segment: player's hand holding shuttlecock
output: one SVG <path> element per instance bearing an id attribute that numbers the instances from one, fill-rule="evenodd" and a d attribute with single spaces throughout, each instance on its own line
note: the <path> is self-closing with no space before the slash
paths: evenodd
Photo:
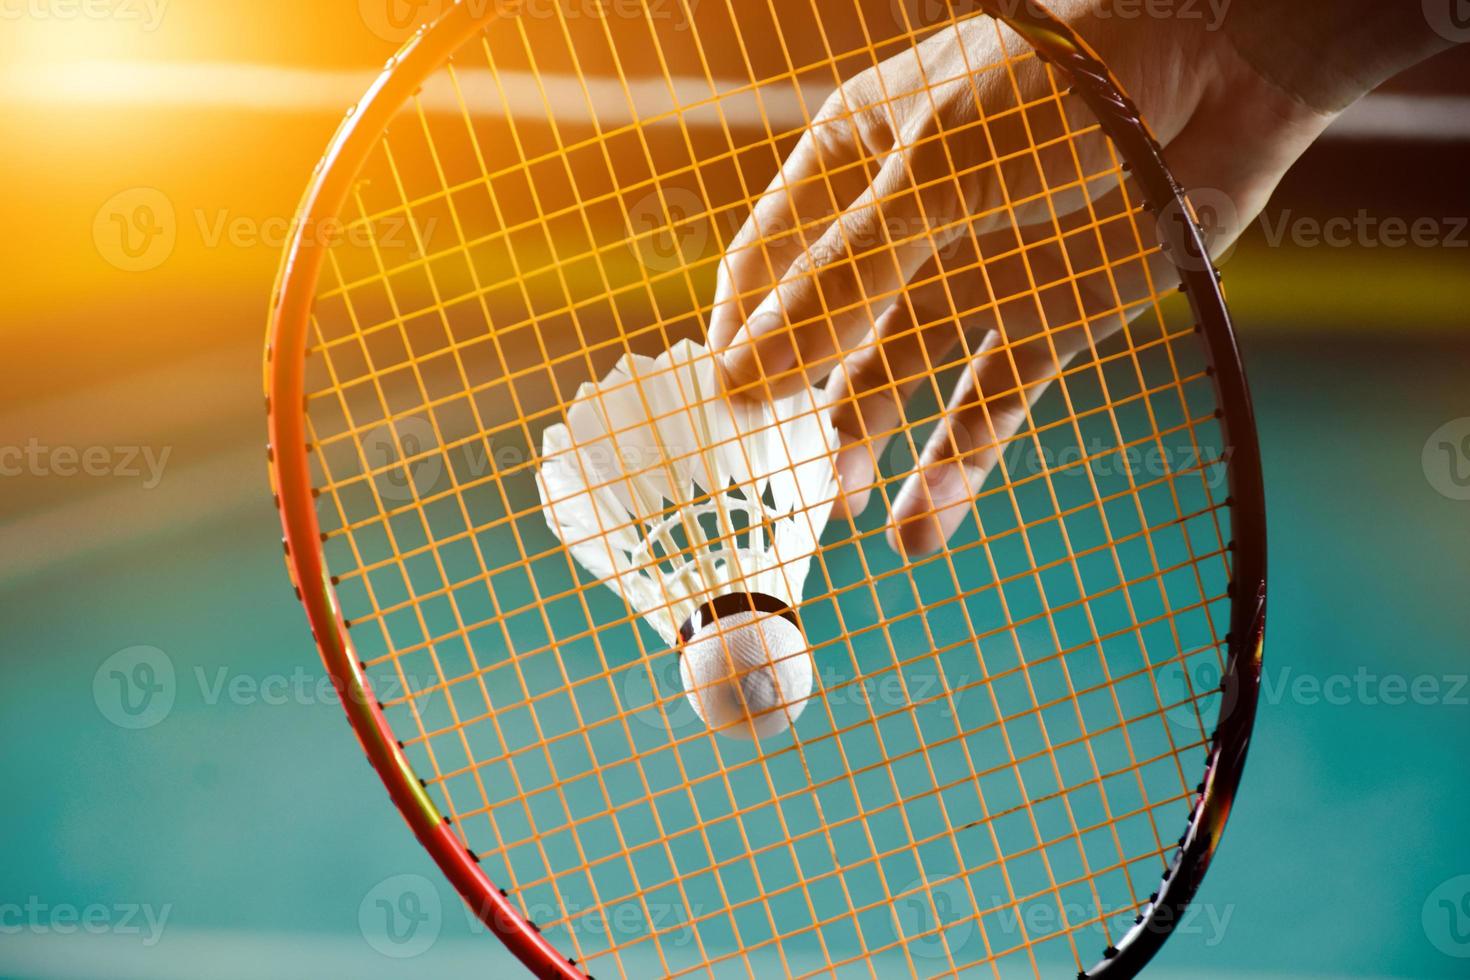
<path id="1" fill-rule="evenodd" d="M 889 542 L 911 556 L 936 550 L 961 523 L 1004 446 L 1054 377 L 1179 280 L 1155 242 L 1121 243 L 1100 236 L 1134 234 L 1133 220 L 1107 221 L 1140 205 L 1120 192 L 1108 141 L 1076 100 L 1059 98 L 1046 65 L 1031 57 L 1000 73 L 992 68 L 1026 48 L 1020 39 L 983 18 L 947 29 L 844 83 L 823 106 L 728 248 L 722 264 L 710 335 L 730 390 L 755 399 L 786 396 L 810 384 L 824 387 L 841 441 L 839 514 L 865 509 L 886 441 L 903 426 L 903 406 L 943 366 L 964 365 L 952 392 L 934 392 L 947 407 L 926 446 L 916 446 L 917 469 L 892 497 Z M 1195 203 L 1219 253 L 1258 212 L 1287 167 L 1333 117 L 1285 94 L 1249 66 L 1225 35 L 1190 20 L 1109 17 L 1100 3 L 1053 4 L 1102 55 L 1140 105 L 1185 187 L 1208 190 Z M 1097 257 L 1133 253 L 1136 261 L 1108 264 Z"/>
<path id="2" fill-rule="evenodd" d="M 683 688 L 704 723 L 725 735 L 757 740 L 785 731 L 802 711 L 814 682 L 811 656 L 796 614 L 811 559 L 831 513 L 856 517 L 868 504 L 885 447 L 894 434 L 915 429 L 904 405 L 948 367 L 960 369 L 952 390 L 932 393 L 946 407 L 891 502 L 889 542 L 908 556 L 937 550 L 963 521 L 1003 450 L 1052 381 L 1178 283 L 1183 257 L 1164 254 L 1136 187 L 1122 176 L 1116 148 L 1081 99 L 1063 97 L 1056 75 L 1015 34 L 987 17 L 959 21 L 843 83 L 826 101 L 749 214 L 721 260 L 707 348 L 685 340 L 657 358 L 628 355 L 598 384 L 582 387 L 563 424 L 546 431 L 540 479 L 551 527 L 583 568 L 620 593 L 665 642 L 680 649 Z M 1324 72 L 1334 85 L 1289 93 L 1293 58 L 1274 33 L 1296 7 L 1258 0 L 1226 29 L 1190 18 L 1122 17 L 1102 0 L 1063 0 L 1050 4 L 1099 52 L 1137 102 L 1219 254 L 1259 212 L 1286 168 L 1394 59 L 1360 71 Z M 1331 56 L 1359 68 L 1350 47 Z"/>
<path id="3" fill-rule="evenodd" d="M 723 392 L 712 353 L 687 339 L 655 358 L 627 354 L 601 382 L 581 386 L 562 423 L 546 430 L 538 480 L 550 527 L 586 571 L 619 593 L 667 645 L 679 649 L 682 686 L 697 714 L 711 730 L 738 739 L 761 739 L 784 732 L 802 712 L 814 684 L 812 658 L 795 613 L 811 563 L 836 497 L 836 432 L 810 390 L 771 402 L 731 401 Z"/>

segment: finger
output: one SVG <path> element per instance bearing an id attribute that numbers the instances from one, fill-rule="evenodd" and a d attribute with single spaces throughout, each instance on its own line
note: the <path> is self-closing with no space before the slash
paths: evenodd
<path id="1" fill-rule="evenodd" d="M 860 514 L 869 501 L 878 461 L 892 436 L 904 423 L 904 407 L 921 384 L 971 358 L 972 341 L 1004 328 L 1006 336 L 1022 339 L 1041 330 L 1044 310 L 1049 322 L 1066 325 L 1080 319 L 1071 291 L 1058 293 L 1049 301 L 1038 302 L 1037 276 L 1046 281 L 1066 277 L 1068 268 L 1045 244 L 1019 249 L 1014 231 L 1007 230 L 977 238 L 961 238 L 917 273 L 909 290 L 881 317 L 872 337 L 846 357 L 826 387 L 835 424 L 844 444 L 837 463 L 844 493 L 835 512 L 840 517 Z M 1084 262 L 1091 268 L 1098 265 L 1097 248 L 1079 249 L 1074 241 L 1068 257 L 1073 269 Z M 1096 292 L 1085 275 L 1078 278 L 1080 292 Z M 1095 300 L 1089 307 L 1107 305 Z"/>
<path id="2" fill-rule="evenodd" d="M 1059 246 L 1039 244 L 1018 250 L 1014 231 L 958 240 L 916 274 L 912 285 L 882 317 L 869 339 L 846 357 L 827 384 L 828 401 L 843 445 L 837 463 L 843 491 L 834 515 L 849 518 L 861 514 L 869 501 L 878 460 L 905 417 L 904 407 L 921 384 L 972 357 L 967 342 L 1004 328 L 1007 337 L 1024 338 L 1041 330 L 1043 321 L 1064 325 L 1079 322 L 1077 296 L 1095 296 L 1082 304 L 1094 312 L 1112 304 L 1101 297 L 1113 290 L 1096 288 L 1106 273 L 1077 276 L 1077 290 L 1037 290 L 1037 279 L 1066 281 L 1070 269 L 1099 266 L 1099 248 L 1095 242 L 1081 245 L 1072 237 L 1065 260 L 1058 254 Z"/>
<path id="3" fill-rule="evenodd" d="M 1020 341 L 1007 342 L 1001 332 L 992 332 L 960 377 L 940 424 L 922 450 L 916 471 L 906 481 L 893 503 L 888 541 L 899 553 L 912 557 L 932 553 L 943 545 L 973 508 L 973 502 L 1009 440 L 1014 437 L 1028 417 L 1030 409 L 1073 357 L 1090 343 L 1084 326 L 1076 326 L 1058 333 L 1038 333 Z"/>
<path id="4" fill-rule="evenodd" d="M 994 309 L 1001 327 L 988 337 L 960 377 L 941 422 L 922 450 L 916 472 L 908 478 L 892 504 L 890 542 L 909 556 L 927 554 L 941 547 L 964 519 L 1007 443 L 1019 432 L 1034 405 L 1063 370 L 1081 352 L 1092 349 L 1177 284 L 1178 278 L 1160 251 L 1119 230 L 1131 224 L 1098 219 L 1127 207 L 1127 197 L 1116 191 L 1060 223 L 1058 235 L 1018 253 L 988 261 L 985 269 L 997 298 Z"/>
<path id="5" fill-rule="evenodd" d="M 829 379 L 826 389 L 834 425 L 843 443 L 836 461 L 842 492 L 833 515 L 851 520 L 862 513 L 869 502 L 879 459 L 902 424 L 905 406 L 923 384 L 936 385 L 936 375 L 952 366 L 949 362 L 965 336 L 981 336 L 998 325 L 983 275 L 971 274 L 948 279 L 943 271 L 945 266 L 974 267 L 975 248 L 967 243 L 960 255 L 932 261 L 916 274 L 914 284 L 881 316 L 871 336 L 845 358 Z"/>
<path id="6" fill-rule="evenodd" d="M 809 248 L 802 253 L 729 344 L 722 361 L 727 381 L 736 389 L 757 387 L 779 398 L 831 373 L 839 356 L 868 334 L 877 318 L 896 300 L 898 291 L 937 250 L 959 232 L 951 228 L 938 236 L 929 229 L 951 225 L 964 204 L 953 182 L 926 183 L 915 171 L 912 153 L 891 153 L 870 188 Z"/>
<path id="7" fill-rule="evenodd" d="M 727 346 L 754 307 L 798 257 L 870 183 L 872 166 L 863 166 L 864 151 L 851 119 L 823 111 L 799 140 L 759 199 L 722 258 L 718 271 L 715 300 L 709 333 L 711 348 L 717 352 Z"/>

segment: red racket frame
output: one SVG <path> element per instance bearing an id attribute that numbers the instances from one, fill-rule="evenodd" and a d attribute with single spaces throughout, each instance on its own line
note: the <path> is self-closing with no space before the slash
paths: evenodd
<path id="1" fill-rule="evenodd" d="M 477 917 L 538 977 L 571 980 L 585 975 L 526 920 L 468 851 L 413 771 L 386 719 L 355 652 L 324 559 L 306 430 L 305 358 L 310 317 L 328 243 L 306 233 L 339 217 L 363 164 L 398 110 L 462 45 L 499 16 L 497 4 L 460 0 L 440 18 L 419 31 L 388 64 L 358 106 L 348 114 L 317 168 L 302 203 L 274 293 L 265 359 L 271 482 L 283 527 L 287 564 L 321 656 L 362 747 L 412 831 Z M 1234 565 L 1232 614 L 1221 717 L 1187 828 L 1159 889 L 1133 927 L 1084 978 L 1133 977 L 1164 943 L 1196 892 L 1216 850 L 1238 788 L 1256 712 L 1265 611 L 1265 514 L 1258 445 L 1249 391 L 1219 281 L 1195 221 L 1160 223 L 1177 264 L 1211 361 L 1229 456 Z M 1101 61 L 1071 30 L 1031 0 L 979 0 L 983 10 L 1020 32 L 1042 57 L 1068 74 L 1124 157 L 1156 216 L 1169 207 L 1192 216 L 1183 192 L 1166 167 L 1161 150 L 1136 109 Z"/>

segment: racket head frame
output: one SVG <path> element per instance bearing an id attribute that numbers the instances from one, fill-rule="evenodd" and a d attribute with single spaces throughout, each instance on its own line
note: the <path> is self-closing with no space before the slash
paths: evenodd
<path id="1" fill-rule="evenodd" d="M 307 232 L 338 218 L 372 150 L 404 103 L 469 40 L 500 16 L 499 5 L 458 0 L 438 20 L 420 29 L 387 64 L 360 103 L 349 111 L 312 176 L 297 215 L 273 293 L 265 356 L 269 471 L 291 580 L 308 619 L 321 658 L 362 748 L 409 827 L 477 918 L 537 977 L 572 980 L 586 975 L 530 923 L 482 869 L 412 769 L 355 652 L 326 562 L 312 479 L 307 431 L 306 350 L 314 300 L 329 243 Z M 1135 976 L 1160 949 L 1192 902 L 1216 852 L 1240 783 L 1256 714 L 1264 637 L 1266 584 L 1266 525 L 1260 453 L 1250 393 L 1220 280 L 1184 191 L 1169 171 L 1160 146 L 1135 105 L 1098 56 L 1067 26 L 1033 0 L 979 0 L 979 8 L 1019 33 L 1044 60 L 1065 73 L 1119 150 L 1153 214 L 1185 215 L 1189 220 L 1159 221 L 1162 243 L 1176 261 L 1219 396 L 1218 414 L 1228 456 L 1233 563 L 1231 616 L 1219 719 L 1187 826 L 1153 896 L 1134 924 L 1082 978 L 1109 980 Z"/>

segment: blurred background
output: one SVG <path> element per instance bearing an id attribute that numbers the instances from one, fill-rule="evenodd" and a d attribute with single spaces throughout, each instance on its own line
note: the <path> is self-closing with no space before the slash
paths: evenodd
<path id="1" fill-rule="evenodd" d="M 4 622 L 0 769 L 11 803 L 0 810 L 0 975 L 11 977 L 496 976 L 510 966 L 505 954 L 471 922 L 389 806 L 331 697 L 285 572 L 266 479 L 260 358 L 269 294 L 296 202 L 340 117 L 432 4 L 378 0 L 212 3 L 202 0 L 30 1 L 0 4 L 0 268 L 5 268 L 0 389 L 0 622 Z M 1351 112 L 1298 165 L 1223 268 L 1256 393 L 1270 504 L 1273 591 L 1263 709 L 1244 791 L 1201 898 L 1229 917 L 1169 944 L 1153 976 L 1470 976 L 1470 840 L 1463 832 L 1470 744 L 1470 608 L 1464 601 L 1470 550 L 1470 49 L 1460 48 L 1398 80 Z M 432 936 L 403 947 L 372 914 L 379 899 L 408 891 L 434 911 Z M 109 679 L 119 664 L 149 664 L 145 699 L 130 702 Z"/>

